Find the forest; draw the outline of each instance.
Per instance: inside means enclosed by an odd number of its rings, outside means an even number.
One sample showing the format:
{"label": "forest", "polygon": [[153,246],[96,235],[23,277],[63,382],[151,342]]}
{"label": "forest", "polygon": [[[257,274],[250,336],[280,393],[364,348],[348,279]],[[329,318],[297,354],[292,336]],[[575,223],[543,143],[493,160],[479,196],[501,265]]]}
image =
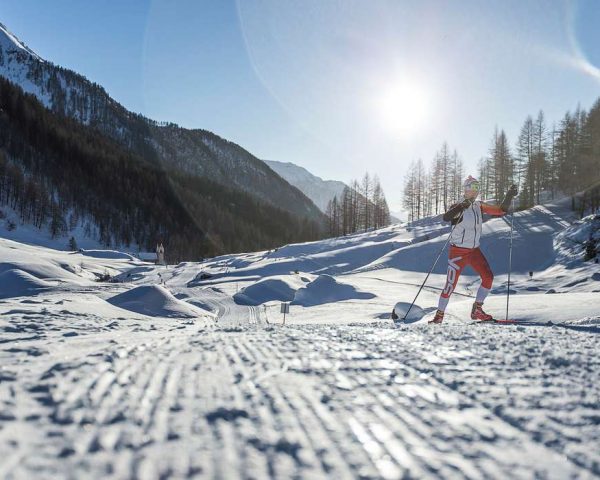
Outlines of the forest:
{"label": "forest", "polygon": [[21,220],[49,230],[53,236],[65,233],[79,222],[97,230],[100,241],[106,246],[122,245],[150,249],[159,241],[168,245],[169,261],[193,260],[222,253],[268,249],[294,241],[306,241],[321,238],[325,232],[323,222],[310,218],[298,216],[262,201],[248,193],[226,187],[211,180],[173,169],[168,170],[128,149],[92,128],[48,110],[33,97],[5,79],[0,79],[0,207],[6,205],[18,212]]}
{"label": "forest", "polygon": [[366,171],[360,183],[356,180],[351,181],[349,186],[345,187],[339,199],[336,195],[328,204],[326,211],[326,215],[328,219],[328,232],[330,236],[335,237],[383,227],[390,224],[390,213],[386,198],[377,175],[372,176]]}
{"label": "forest", "polygon": [[[517,184],[520,190],[519,201],[515,208],[524,209],[566,195],[572,197],[572,208],[582,216],[587,211],[596,211],[600,206],[600,98],[588,112],[579,107],[573,112],[567,112],[558,124],[549,125],[542,110],[535,117],[527,116],[517,138],[512,145],[504,130],[496,128],[492,137],[488,154],[479,160],[477,174],[481,184],[481,198],[493,201],[501,201],[510,184]],[[463,163],[456,150],[451,151],[445,142],[427,169],[421,159],[411,164],[404,181],[403,205],[408,214],[409,221],[442,213],[453,203],[462,198],[462,181],[466,174]]]}

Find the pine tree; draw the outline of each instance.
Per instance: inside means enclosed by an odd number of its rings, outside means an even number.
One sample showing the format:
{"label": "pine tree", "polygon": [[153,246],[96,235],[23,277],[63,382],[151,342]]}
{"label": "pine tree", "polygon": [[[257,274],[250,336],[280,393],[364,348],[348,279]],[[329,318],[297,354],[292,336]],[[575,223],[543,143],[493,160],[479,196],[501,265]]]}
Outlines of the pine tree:
{"label": "pine tree", "polygon": [[372,188],[373,187],[372,183],[371,178],[368,172],[365,172],[362,180],[360,192],[362,196],[361,209],[362,210],[361,215],[364,231],[366,231],[370,228],[372,219],[371,204],[369,200],[371,198]]}

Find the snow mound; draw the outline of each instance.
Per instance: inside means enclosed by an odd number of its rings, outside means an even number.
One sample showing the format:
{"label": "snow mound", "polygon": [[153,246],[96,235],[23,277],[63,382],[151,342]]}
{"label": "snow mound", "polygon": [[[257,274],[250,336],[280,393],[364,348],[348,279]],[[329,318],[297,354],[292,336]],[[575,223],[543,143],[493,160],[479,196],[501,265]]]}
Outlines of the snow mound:
{"label": "snow mound", "polygon": [[[393,310],[397,317],[396,323],[413,323],[418,321],[422,319],[431,309],[425,310],[421,307],[417,305],[413,305],[411,309],[410,305],[412,304],[405,302],[397,302]],[[408,311],[408,317],[406,315]]]}
{"label": "snow mound", "polygon": [[372,293],[360,291],[351,285],[339,282],[333,277],[329,275],[319,275],[316,279],[297,291],[292,303],[296,305],[307,306],[312,306],[346,300],[357,299],[370,299],[376,297]]}
{"label": "snow mound", "polygon": [[586,252],[586,246],[591,242],[594,246],[596,251],[600,256],[600,214],[596,214],[585,217],[562,231],[556,236],[555,247],[558,253],[558,260],[562,263],[571,267],[578,264],[583,264]]}
{"label": "snow mound", "polygon": [[163,287],[158,285],[150,285],[137,287],[112,297],[107,300],[111,304],[120,308],[149,316],[158,317],[193,318],[205,315],[209,313],[202,310],[176,298],[167,290]]}
{"label": "snow mound", "polygon": [[234,294],[234,301],[238,304],[256,306],[271,301],[279,301],[290,302],[293,300],[297,290],[305,286],[306,277],[299,277],[295,275],[282,275],[264,278],[244,288],[238,293]]}
{"label": "snow mound", "polygon": [[127,260],[136,260],[133,256],[126,253],[121,252],[112,250],[81,250],[80,253],[85,256],[101,259]]}
{"label": "snow mound", "polygon": [[45,290],[53,286],[52,284],[36,277],[25,271],[17,269],[11,269],[0,273],[0,298],[8,298],[35,295],[41,291]]}
{"label": "snow mound", "polygon": [[32,276],[41,279],[47,279],[58,280],[68,282],[77,282],[81,280],[79,277],[70,271],[42,258],[36,258],[26,259],[26,257],[21,257],[21,261],[5,262],[0,263],[0,274],[12,270],[16,270],[26,272]]}

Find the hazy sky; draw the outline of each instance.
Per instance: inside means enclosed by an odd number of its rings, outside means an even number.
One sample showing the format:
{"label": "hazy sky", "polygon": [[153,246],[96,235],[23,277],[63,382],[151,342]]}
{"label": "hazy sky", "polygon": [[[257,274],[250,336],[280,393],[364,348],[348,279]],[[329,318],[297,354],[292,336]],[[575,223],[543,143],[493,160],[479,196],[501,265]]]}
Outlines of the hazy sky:
{"label": "hazy sky", "polygon": [[408,163],[421,157],[428,164],[444,140],[457,149],[469,172],[475,174],[476,161],[487,153],[495,126],[505,129],[513,145],[525,117],[543,108],[549,123],[558,122],[567,110],[590,107],[600,94],[600,1],[464,1],[414,2],[363,0],[230,0],[108,0],[100,2],[57,0],[3,0],[0,4],[0,21],[42,57],[77,71],[105,87],[112,96],[128,108],[158,120],[169,120],[186,127],[205,128],[236,142],[260,158],[295,162],[322,177],[347,181],[368,171],[379,174],[393,211],[399,209],[402,180]]}

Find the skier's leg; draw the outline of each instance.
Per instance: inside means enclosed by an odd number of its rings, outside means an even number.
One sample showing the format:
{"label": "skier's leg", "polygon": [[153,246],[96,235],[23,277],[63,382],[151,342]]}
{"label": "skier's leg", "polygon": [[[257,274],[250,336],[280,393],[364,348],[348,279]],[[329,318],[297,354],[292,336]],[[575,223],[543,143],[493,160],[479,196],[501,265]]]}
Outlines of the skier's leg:
{"label": "skier's leg", "polygon": [[493,317],[483,311],[482,306],[491,288],[493,280],[493,274],[486,259],[478,247],[473,252],[471,259],[471,265],[480,276],[481,278],[481,284],[477,293],[475,301],[472,308],[471,318],[475,320],[486,321],[493,320]]}
{"label": "skier's leg", "polygon": [[470,252],[469,249],[462,249],[451,246],[449,253],[447,277],[445,286],[440,296],[438,304],[438,311],[444,312],[449,301],[451,295],[455,288],[461,273],[464,267],[467,263]]}
{"label": "skier's leg", "polygon": [[481,283],[476,296],[476,302],[482,304],[485,300],[492,286],[494,276],[488,263],[487,260],[479,248],[476,248],[472,253],[470,263],[473,268],[481,277]]}

